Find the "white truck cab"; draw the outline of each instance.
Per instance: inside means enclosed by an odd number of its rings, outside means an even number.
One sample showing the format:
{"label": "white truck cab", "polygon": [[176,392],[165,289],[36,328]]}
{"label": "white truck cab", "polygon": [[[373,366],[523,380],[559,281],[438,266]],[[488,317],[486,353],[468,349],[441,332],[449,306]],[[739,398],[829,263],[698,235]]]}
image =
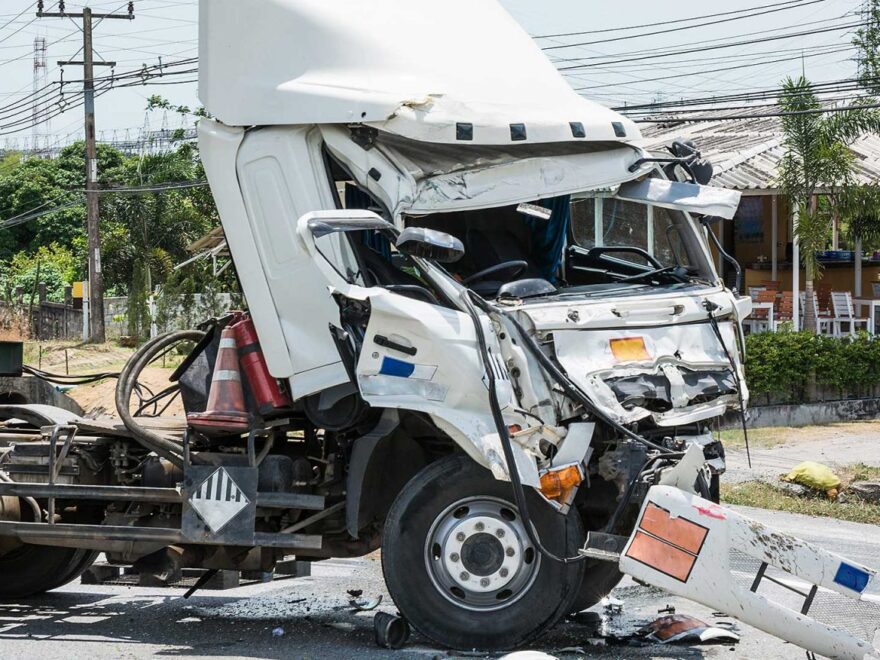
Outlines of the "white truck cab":
{"label": "white truck cab", "polygon": [[[213,0],[200,6],[200,97],[213,119],[199,122],[199,146],[233,259],[272,376],[284,381],[316,427],[341,435],[389,435],[397,429],[421,446],[427,466],[398,497],[384,524],[386,578],[399,607],[425,634],[455,646],[505,647],[529,639],[566,612],[600,599],[620,576],[603,565],[553,562],[537,550],[510,487],[536,498],[530,525],[549,528],[546,546],[567,557],[566,539],[581,537],[585,530],[628,529],[644,496],[643,469],[675,464],[691,443],[704,449],[703,495],[716,495],[724,450],[708,431],[710,423],[747,402],[741,362],[741,320],[750,306],[725,287],[714,270],[706,231],[694,216],[733,217],[740,194],[698,184],[693,173],[703,164],[696,150],[662,159],[645,152],[635,123],[576,94],[526,34],[494,0],[452,1],[430,6],[392,1]],[[400,584],[421,572],[431,598],[416,598]],[[359,536],[363,515],[348,511],[348,533]],[[488,631],[477,626],[461,613],[494,620]],[[435,482],[444,486],[430,502],[419,503]],[[545,588],[557,596],[538,606]],[[502,537],[518,541],[505,549]]]}

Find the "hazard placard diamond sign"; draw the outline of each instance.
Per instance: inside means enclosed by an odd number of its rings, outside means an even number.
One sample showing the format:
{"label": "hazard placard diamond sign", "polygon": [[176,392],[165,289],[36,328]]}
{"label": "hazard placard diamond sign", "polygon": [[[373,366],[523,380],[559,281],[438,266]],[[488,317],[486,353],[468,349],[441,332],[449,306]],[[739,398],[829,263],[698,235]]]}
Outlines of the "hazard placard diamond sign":
{"label": "hazard placard diamond sign", "polygon": [[195,488],[190,497],[190,505],[205,522],[214,533],[218,532],[247,507],[250,501],[243,491],[224,468],[220,467]]}

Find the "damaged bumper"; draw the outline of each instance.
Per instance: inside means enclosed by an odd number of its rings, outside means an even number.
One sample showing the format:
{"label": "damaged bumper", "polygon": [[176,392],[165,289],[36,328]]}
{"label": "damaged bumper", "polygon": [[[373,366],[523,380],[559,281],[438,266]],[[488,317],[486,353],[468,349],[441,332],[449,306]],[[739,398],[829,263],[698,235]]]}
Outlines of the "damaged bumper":
{"label": "damaged bumper", "polygon": [[[814,653],[828,657],[857,660],[880,657],[874,643],[880,598],[867,594],[876,582],[876,571],[771,528],[697,496],[667,485],[650,488],[635,530],[619,553],[620,570],[640,581],[703,604]],[[610,558],[614,553],[585,550],[589,554]]]}
{"label": "damaged bumper", "polygon": [[[748,400],[737,348],[736,317],[731,313],[717,323],[723,345],[709,321],[700,296],[674,299],[625,309],[619,304],[554,310],[545,309],[536,314],[528,310],[538,331],[552,336],[555,355],[570,378],[614,419],[624,425],[648,419],[658,427],[682,426],[718,417],[739,405],[738,382],[744,403]],[[713,304],[725,303],[722,295]]]}

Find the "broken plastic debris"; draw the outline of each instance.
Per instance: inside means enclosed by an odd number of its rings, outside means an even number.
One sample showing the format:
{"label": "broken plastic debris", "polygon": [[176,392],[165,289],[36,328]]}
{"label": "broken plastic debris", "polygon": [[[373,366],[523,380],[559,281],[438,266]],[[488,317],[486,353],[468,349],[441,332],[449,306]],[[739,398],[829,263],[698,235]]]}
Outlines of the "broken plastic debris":
{"label": "broken plastic debris", "polygon": [[601,605],[605,611],[610,614],[620,614],[623,610],[624,602],[611,596],[607,596],[601,600]]}
{"label": "broken plastic debris", "polygon": [[378,597],[373,599],[363,598],[354,598],[348,602],[350,605],[359,611],[369,611],[373,610],[381,604],[383,596],[379,595]]}
{"label": "broken plastic debris", "polygon": [[410,634],[410,630],[409,625],[406,620],[401,617],[385,612],[378,612],[374,618],[374,632],[376,644],[382,647],[392,649],[398,649],[402,648],[408,639]]}
{"label": "broken plastic debris", "polygon": [[665,644],[671,643],[692,642],[708,643],[712,642],[727,643],[737,643],[740,639],[739,635],[728,629],[710,625],[689,615],[678,614],[661,617],[639,630],[636,634],[648,640]]}
{"label": "broken plastic debris", "polygon": [[277,627],[272,630],[272,636],[275,637],[280,637],[284,636],[285,632],[284,628],[282,627]]}
{"label": "broken plastic debris", "polygon": [[524,650],[522,651],[518,651],[502,656],[499,660],[558,660],[558,658],[556,657],[540,651],[528,650]]}

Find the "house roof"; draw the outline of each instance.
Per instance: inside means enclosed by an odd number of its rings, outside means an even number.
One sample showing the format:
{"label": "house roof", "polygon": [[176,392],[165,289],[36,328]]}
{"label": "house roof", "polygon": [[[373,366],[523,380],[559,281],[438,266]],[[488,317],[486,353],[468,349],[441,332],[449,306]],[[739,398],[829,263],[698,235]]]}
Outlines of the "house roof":
{"label": "house roof", "polygon": [[[757,117],[746,119],[725,119],[724,114],[742,116],[742,109],[717,112],[720,119],[711,121],[688,121],[687,117],[705,117],[705,112],[681,115],[680,121],[643,124],[644,147],[650,151],[665,151],[665,146],[677,138],[694,140],[703,157],[713,162],[715,173],[711,185],[741,190],[763,190],[776,188],[780,164],[785,153],[781,120],[777,117]],[[880,185],[880,135],[866,133],[849,147],[856,157],[856,177],[861,184]],[[767,114],[762,108],[758,113]]]}

